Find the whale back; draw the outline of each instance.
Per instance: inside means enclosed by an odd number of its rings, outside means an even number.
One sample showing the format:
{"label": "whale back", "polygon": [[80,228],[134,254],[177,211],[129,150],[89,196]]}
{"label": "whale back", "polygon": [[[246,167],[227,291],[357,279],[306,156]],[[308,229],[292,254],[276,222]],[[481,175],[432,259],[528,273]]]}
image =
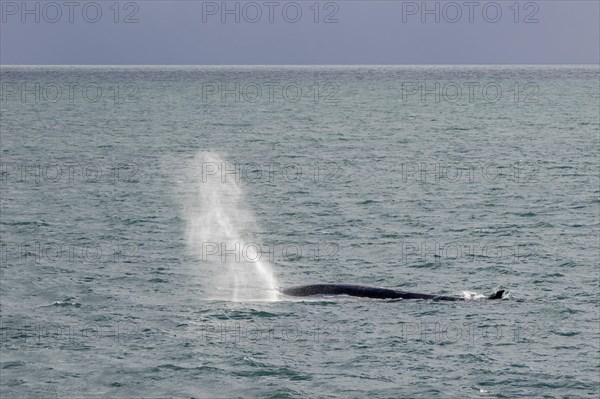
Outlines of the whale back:
{"label": "whale back", "polygon": [[[291,296],[297,296],[338,295],[344,295],[380,299],[424,299],[438,301],[458,301],[465,300],[465,298],[440,295],[422,294],[382,288],[356,285],[338,284],[317,284],[313,285],[306,285],[288,288],[281,290],[283,294]],[[488,297],[488,299],[502,299],[505,290],[500,290]]]}
{"label": "whale back", "polygon": [[488,299],[494,300],[495,299],[502,299],[505,292],[505,290],[500,290],[495,293],[489,296]]}

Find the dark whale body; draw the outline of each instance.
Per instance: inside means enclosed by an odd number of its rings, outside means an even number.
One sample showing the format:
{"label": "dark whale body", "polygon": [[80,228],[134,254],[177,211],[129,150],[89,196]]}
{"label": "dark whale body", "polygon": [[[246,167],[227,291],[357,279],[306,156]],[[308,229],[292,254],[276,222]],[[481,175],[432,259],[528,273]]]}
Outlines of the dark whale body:
{"label": "dark whale body", "polygon": [[[345,295],[357,297],[363,297],[381,299],[422,299],[438,301],[462,301],[466,298],[438,295],[414,293],[389,289],[364,286],[340,284],[317,284],[315,285],[307,285],[283,289],[282,293],[286,295],[303,297],[307,296],[324,295]],[[488,297],[488,299],[502,299],[505,290],[500,290]]]}

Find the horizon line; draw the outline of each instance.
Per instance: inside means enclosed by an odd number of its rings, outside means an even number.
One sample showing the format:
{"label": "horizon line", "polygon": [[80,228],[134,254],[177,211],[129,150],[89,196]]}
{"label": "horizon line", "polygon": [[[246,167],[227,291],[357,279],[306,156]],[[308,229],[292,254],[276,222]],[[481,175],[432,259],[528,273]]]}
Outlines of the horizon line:
{"label": "horizon line", "polygon": [[216,67],[239,66],[252,67],[267,66],[271,67],[276,66],[284,67],[311,66],[320,67],[331,66],[339,67],[346,66],[571,66],[575,65],[588,66],[598,66],[600,69],[600,63],[509,63],[507,64],[495,63],[435,63],[421,64],[417,63],[413,64],[409,63],[403,64],[364,64],[359,64],[0,64],[0,67],[58,67],[62,66],[77,67],[194,67],[198,66],[207,67]]}

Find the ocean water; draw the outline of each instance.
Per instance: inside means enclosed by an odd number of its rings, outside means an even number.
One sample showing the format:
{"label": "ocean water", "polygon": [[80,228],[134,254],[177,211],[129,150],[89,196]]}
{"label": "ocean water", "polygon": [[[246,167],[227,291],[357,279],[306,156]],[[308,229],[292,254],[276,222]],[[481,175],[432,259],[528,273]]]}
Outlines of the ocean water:
{"label": "ocean water", "polygon": [[[599,144],[600,74],[597,66],[543,66],[271,67],[1,67],[1,320],[1,398],[329,398],[598,397],[600,390],[599,237]],[[337,297],[285,298],[277,288],[319,282],[364,284],[420,292],[465,296],[465,302],[389,301]],[[488,301],[478,298],[501,288],[510,292],[504,301]]]}

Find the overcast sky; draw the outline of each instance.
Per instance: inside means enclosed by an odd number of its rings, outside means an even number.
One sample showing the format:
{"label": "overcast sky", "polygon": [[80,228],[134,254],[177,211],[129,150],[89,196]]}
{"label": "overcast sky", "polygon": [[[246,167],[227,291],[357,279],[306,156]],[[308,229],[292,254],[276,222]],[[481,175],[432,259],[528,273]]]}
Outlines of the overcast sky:
{"label": "overcast sky", "polygon": [[115,0],[78,1],[74,0],[40,1],[1,1],[0,62],[5,64],[491,64],[600,63],[600,0],[577,1],[518,1],[472,1],[468,0],[448,1],[351,0],[329,1],[302,0],[214,1],[122,1],[115,7]]}

